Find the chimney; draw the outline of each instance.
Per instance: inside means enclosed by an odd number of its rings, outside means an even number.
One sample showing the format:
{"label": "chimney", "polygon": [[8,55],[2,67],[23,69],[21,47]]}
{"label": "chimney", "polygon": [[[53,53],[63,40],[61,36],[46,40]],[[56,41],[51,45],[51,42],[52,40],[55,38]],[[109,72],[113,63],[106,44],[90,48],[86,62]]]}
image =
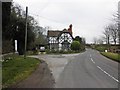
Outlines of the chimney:
{"label": "chimney", "polygon": [[72,36],[72,24],[70,24],[68,30]]}

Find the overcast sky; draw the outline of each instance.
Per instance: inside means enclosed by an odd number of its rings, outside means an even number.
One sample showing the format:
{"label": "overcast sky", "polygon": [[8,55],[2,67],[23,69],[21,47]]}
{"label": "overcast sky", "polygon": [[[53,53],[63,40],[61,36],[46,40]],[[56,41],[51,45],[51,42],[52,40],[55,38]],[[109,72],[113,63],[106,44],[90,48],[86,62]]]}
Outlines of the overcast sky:
{"label": "overcast sky", "polygon": [[86,38],[87,43],[89,43],[93,42],[93,38],[96,37],[100,38],[99,37],[101,36],[104,29],[104,26],[112,22],[112,15],[116,13],[117,11],[117,4],[119,0],[14,0],[12,1],[16,2],[23,7],[23,8],[25,11],[25,7],[28,6],[29,12],[29,14],[35,17],[35,18],[39,23],[39,25],[45,27],[45,26],[49,26],[54,30],[63,30],[64,28],[68,28],[71,23],[73,26],[73,36],[81,36]]}

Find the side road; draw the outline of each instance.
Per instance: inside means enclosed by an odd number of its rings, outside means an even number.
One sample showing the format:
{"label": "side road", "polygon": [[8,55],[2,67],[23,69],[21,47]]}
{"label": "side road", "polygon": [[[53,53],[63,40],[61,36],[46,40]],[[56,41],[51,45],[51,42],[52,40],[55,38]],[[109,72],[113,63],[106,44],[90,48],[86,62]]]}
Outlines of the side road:
{"label": "side road", "polygon": [[35,55],[30,57],[32,57],[41,59],[45,61],[48,65],[48,66],[52,72],[53,76],[55,80],[55,84],[56,83],[60,75],[63,71],[66,65],[72,60],[74,60],[75,57],[79,55],[79,53],[75,54],[66,54],[52,55]]}

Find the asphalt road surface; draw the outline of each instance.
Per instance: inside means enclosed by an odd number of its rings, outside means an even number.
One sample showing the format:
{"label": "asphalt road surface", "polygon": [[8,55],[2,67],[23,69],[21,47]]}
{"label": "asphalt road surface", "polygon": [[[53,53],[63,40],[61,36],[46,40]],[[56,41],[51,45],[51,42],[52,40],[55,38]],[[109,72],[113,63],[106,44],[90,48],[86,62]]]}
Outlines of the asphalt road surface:
{"label": "asphalt road surface", "polygon": [[118,75],[118,63],[107,58],[103,56],[98,52],[94,50],[90,49],[87,49],[86,52],[80,54],[76,56],[75,57],[74,59],[69,61],[67,65],[65,66],[63,71],[62,72],[59,76],[58,80],[56,82],[55,87],[58,88],[118,88],[118,82],[119,84]]}

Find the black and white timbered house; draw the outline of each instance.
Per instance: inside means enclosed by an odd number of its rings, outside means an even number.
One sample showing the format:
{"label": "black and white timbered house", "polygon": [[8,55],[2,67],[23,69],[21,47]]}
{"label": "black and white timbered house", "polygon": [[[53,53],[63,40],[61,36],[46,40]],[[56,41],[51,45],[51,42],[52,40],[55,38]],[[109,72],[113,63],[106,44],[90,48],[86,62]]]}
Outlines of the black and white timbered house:
{"label": "black and white timbered house", "polygon": [[70,25],[68,29],[65,29],[61,31],[56,30],[58,31],[53,30],[55,31],[51,30],[49,30],[47,34],[48,40],[49,49],[52,50],[69,50],[70,48],[70,46],[73,40],[72,31],[72,25]]}

